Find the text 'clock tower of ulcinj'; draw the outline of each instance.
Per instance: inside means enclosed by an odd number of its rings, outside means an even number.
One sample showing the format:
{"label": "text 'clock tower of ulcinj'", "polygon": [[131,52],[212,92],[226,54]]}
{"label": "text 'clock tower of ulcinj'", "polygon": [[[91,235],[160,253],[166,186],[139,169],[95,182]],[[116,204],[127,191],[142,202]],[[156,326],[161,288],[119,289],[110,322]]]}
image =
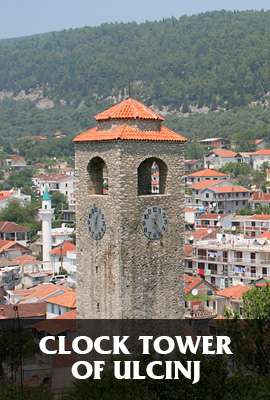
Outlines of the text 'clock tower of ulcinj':
{"label": "text 'clock tower of ulcinj'", "polygon": [[129,98],[96,115],[97,126],[86,131],[75,137],[75,170],[77,179],[76,202],[77,256],[78,286],[78,318],[101,319],[178,319],[183,317],[183,297],[181,281],[183,276],[184,199],[184,150],[185,137],[165,127],[161,116],[136,100]]}

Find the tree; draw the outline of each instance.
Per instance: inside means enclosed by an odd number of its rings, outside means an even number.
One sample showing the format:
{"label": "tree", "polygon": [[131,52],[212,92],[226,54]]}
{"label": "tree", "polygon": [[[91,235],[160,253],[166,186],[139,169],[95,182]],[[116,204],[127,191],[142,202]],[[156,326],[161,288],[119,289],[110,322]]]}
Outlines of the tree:
{"label": "tree", "polygon": [[185,147],[185,158],[188,159],[201,159],[206,151],[205,147],[201,146],[200,144],[193,141],[188,143],[187,144]]}
{"label": "tree", "polygon": [[246,293],[243,297],[243,317],[249,319],[255,319],[270,320],[270,284],[265,287],[259,288],[255,287]]}
{"label": "tree", "polygon": [[54,208],[54,213],[56,222],[58,223],[62,218],[62,212],[63,210],[68,208],[68,205],[66,197],[60,192],[56,191],[54,191],[51,196],[52,208]]}
{"label": "tree", "polygon": [[23,206],[17,201],[11,201],[9,205],[0,212],[0,220],[9,221],[24,225],[30,230],[30,240],[35,235],[40,226],[39,222],[37,220],[38,209],[40,205],[38,202],[33,202],[24,206]]}

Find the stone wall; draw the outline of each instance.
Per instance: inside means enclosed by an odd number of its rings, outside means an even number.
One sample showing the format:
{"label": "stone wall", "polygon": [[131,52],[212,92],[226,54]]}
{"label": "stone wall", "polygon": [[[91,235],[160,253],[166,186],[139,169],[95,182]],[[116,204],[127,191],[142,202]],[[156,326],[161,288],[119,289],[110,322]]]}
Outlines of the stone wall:
{"label": "stone wall", "polygon": [[[181,318],[183,314],[183,298],[181,292],[181,276],[183,272],[184,200],[184,184],[182,178],[184,172],[183,143],[159,142],[113,141],[107,142],[76,143],[75,158],[75,170],[78,181],[76,195],[78,294],[78,306],[79,318]],[[160,158],[168,167],[165,194],[138,196],[138,185],[137,170],[140,164],[149,157]],[[162,206],[168,217],[168,230],[161,240],[148,240],[144,235],[142,229],[142,215],[145,209],[151,206]],[[87,166],[92,157],[100,156],[107,164],[109,187],[108,196],[89,194]],[[93,240],[88,232],[87,221],[89,210],[93,205],[102,208],[105,215],[107,227],[104,237],[98,241]]]}

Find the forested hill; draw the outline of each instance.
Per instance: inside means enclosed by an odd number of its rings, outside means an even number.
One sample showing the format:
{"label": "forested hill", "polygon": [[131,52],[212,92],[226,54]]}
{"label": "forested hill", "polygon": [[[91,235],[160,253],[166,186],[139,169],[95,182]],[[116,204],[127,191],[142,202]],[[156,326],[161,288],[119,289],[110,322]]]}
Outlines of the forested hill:
{"label": "forested hill", "polygon": [[[67,132],[77,131],[91,124],[90,119],[91,114],[125,95],[130,80],[132,95],[141,99],[149,105],[153,105],[162,110],[187,112],[193,109],[234,109],[247,106],[254,101],[265,102],[270,88],[270,11],[256,11],[232,12],[220,11],[191,16],[166,19],[157,22],[104,24],[98,27],[87,27],[16,39],[0,40],[0,137],[14,137],[25,134],[49,134],[58,129]],[[186,126],[184,122],[177,125],[181,128]],[[189,121],[188,128],[192,133],[192,126]],[[211,130],[203,134],[212,134]]]}
{"label": "forested hill", "polygon": [[179,107],[187,100],[194,104],[210,104],[215,100],[221,105],[236,106],[247,103],[268,91],[270,84],[270,12],[223,12],[207,13],[194,16],[168,19],[158,22],[118,24],[104,24],[95,28],[84,28],[34,36],[26,38],[0,41],[0,89],[13,90],[28,90],[37,86],[48,87],[48,92],[55,98],[78,102],[85,97],[99,96],[103,98],[113,93],[117,94],[131,80],[143,82],[146,97],[159,106]]}

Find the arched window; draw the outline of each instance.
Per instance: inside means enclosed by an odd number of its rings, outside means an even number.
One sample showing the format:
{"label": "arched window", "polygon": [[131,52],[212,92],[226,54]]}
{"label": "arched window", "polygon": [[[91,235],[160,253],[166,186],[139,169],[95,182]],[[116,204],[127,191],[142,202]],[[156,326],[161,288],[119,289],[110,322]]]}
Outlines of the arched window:
{"label": "arched window", "polygon": [[102,158],[98,157],[94,157],[89,163],[87,168],[89,176],[89,188],[90,194],[107,195],[108,193],[108,172],[106,164]]}
{"label": "arched window", "polygon": [[165,163],[161,160],[157,158],[148,158],[141,163],[138,169],[138,195],[164,194],[166,190],[167,167]]}

